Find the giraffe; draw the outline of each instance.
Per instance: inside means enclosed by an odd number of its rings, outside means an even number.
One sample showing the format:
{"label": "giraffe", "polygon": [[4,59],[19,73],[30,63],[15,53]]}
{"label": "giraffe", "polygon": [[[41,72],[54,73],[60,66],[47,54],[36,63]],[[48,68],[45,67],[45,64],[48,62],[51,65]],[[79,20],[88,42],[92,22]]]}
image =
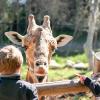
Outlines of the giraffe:
{"label": "giraffe", "polygon": [[27,34],[23,36],[20,34],[14,31],[5,32],[5,34],[8,38],[11,41],[15,44],[20,45],[25,48],[26,60],[28,68],[26,78],[27,81],[31,83],[37,83],[46,82],[48,79],[48,68],[52,55],[57,47],[59,47],[63,46],[68,43],[68,42],[72,40],[73,37],[68,35],[60,35],[54,38],[52,32],[50,24],[50,17],[47,15],[44,16],[43,24],[41,25],[37,25],[35,19],[34,15],[30,14],[28,17],[28,23]]}

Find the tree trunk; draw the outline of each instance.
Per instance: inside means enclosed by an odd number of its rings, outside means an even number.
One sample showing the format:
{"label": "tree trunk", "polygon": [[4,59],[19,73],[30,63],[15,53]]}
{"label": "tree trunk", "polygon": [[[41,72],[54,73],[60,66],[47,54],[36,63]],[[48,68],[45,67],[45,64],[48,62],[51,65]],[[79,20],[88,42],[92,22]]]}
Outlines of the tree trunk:
{"label": "tree trunk", "polygon": [[89,28],[88,33],[87,40],[84,46],[84,49],[86,54],[88,58],[89,64],[89,69],[93,69],[93,56],[92,52],[93,48],[93,40],[94,34],[96,30],[95,31],[96,27],[96,24],[99,10],[98,0],[90,0],[90,13],[88,25]]}

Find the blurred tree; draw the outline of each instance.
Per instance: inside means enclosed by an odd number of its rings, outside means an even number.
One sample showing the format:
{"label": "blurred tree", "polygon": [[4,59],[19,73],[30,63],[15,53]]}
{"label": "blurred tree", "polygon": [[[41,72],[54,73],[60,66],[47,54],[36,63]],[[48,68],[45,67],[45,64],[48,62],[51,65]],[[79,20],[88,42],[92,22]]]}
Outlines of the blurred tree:
{"label": "blurred tree", "polygon": [[[30,13],[34,14],[37,22],[37,24],[41,24],[43,21],[43,16],[45,15],[49,15],[51,18],[51,24],[53,31],[54,36],[56,36],[63,33],[64,34],[70,34],[74,36],[74,40],[80,39],[80,41],[83,41],[83,37],[81,36],[85,36],[85,38],[86,38],[88,31],[89,27],[88,22],[90,19],[90,6],[89,2],[92,0],[0,0],[0,35],[2,34],[4,36],[3,34],[5,31],[13,30],[11,31],[17,31],[22,34],[26,34],[27,22],[27,18]],[[5,40],[7,40],[3,36],[2,41]],[[99,26],[100,26],[100,24],[96,25]],[[100,19],[98,19],[98,23],[99,21]],[[67,48],[66,46],[65,50],[66,52],[66,48]],[[74,46],[77,47],[77,45]],[[81,47],[83,46],[82,44]],[[95,1],[96,3],[96,0]],[[84,34],[85,33],[87,34]],[[0,42],[1,43],[1,40]]]}
{"label": "blurred tree", "polygon": [[88,28],[89,26],[88,33],[87,40],[84,46],[85,52],[87,55],[89,62],[89,67],[90,65],[89,69],[93,69],[94,66],[93,61],[93,39],[94,35],[96,32],[96,25],[99,12],[99,0],[90,0],[89,4],[90,6],[90,14],[88,22]]}

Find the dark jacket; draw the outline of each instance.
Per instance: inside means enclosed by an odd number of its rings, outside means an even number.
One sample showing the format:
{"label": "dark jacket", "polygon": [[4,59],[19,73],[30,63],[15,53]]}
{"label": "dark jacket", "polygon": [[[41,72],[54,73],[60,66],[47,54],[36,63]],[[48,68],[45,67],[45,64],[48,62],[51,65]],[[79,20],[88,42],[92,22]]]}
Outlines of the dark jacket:
{"label": "dark jacket", "polygon": [[22,80],[20,80],[20,76],[13,76],[9,77],[0,77],[0,100],[38,100],[37,91],[35,85],[32,84]]}
{"label": "dark jacket", "polygon": [[93,93],[96,97],[99,97],[100,95],[100,82],[93,80],[91,80],[91,79],[87,77],[84,81],[84,83]]}

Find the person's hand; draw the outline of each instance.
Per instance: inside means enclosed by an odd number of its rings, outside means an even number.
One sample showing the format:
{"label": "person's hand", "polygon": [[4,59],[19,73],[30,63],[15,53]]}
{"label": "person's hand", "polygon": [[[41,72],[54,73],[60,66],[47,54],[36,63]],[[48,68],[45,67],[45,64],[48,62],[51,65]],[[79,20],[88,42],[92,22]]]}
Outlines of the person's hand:
{"label": "person's hand", "polygon": [[78,74],[75,75],[78,76],[80,80],[81,84],[84,84],[84,80],[87,78],[85,76]]}

